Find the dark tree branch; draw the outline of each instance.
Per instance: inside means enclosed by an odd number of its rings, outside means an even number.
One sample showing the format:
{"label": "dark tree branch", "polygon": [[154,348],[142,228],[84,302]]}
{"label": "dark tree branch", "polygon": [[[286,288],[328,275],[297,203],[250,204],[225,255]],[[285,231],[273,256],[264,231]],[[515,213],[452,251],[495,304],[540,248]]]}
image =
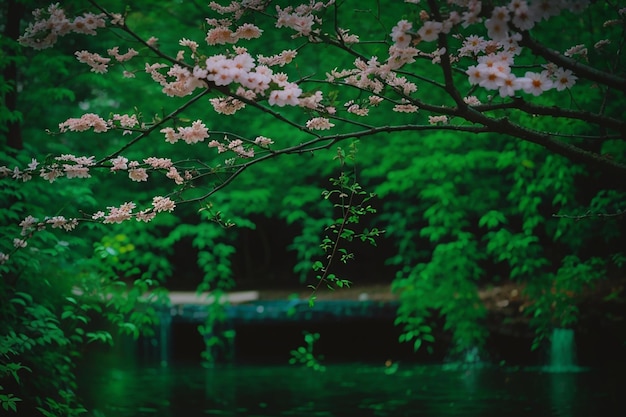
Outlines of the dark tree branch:
{"label": "dark tree branch", "polygon": [[579,120],[603,126],[619,132],[625,140],[626,138],[626,121],[620,120],[599,114],[586,111],[581,111],[571,110],[555,106],[543,106],[532,103],[525,100],[521,97],[516,97],[504,103],[474,106],[476,110],[482,112],[505,109],[516,109],[532,115],[541,115]]}
{"label": "dark tree branch", "polygon": [[555,153],[566,157],[574,162],[586,164],[622,177],[626,177],[626,165],[596,153],[588,151],[574,145],[556,139],[547,133],[536,131],[512,122],[506,118],[494,119],[488,117],[478,112],[470,112],[468,120],[483,124],[489,131],[518,138],[530,142],[537,144]]}
{"label": "dark tree branch", "polygon": [[599,83],[626,93],[626,78],[614,75],[586,65],[573,59],[567,57],[538,43],[532,38],[528,32],[522,32],[522,39],[519,45],[527,47],[535,54],[540,56],[552,63],[564,68],[569,69],[579,77],[588,79],[595,82]]}
{"label": "dark tree branch", "polygon": [[[6,18],[4,24],[4,36],[11,40],[16,42],[20,35],[20,24],[25,13],[25,9],[23,5],[15,0],[9,0],[6,6]],[[9,112],[15,112],[17,107],[18,93],[17,89],[18,69],[16,62],[14,60],[10,60],[4,69],[3,74],[5,82],[10,84],[11,88],[4,95],[4,105]],[[11,120],[7,122],[7,147],[18,150],[23,149],[23,142],[21,126],[19,120]]]}
{"label": "dark tree branch", "polygon": [[556,214],[553,214],[552,217],[557,218],[561,218],[570,219],[578,221],[591,218],[601,218],[605,219],[610,218],[616,218],[626,216],[626,211],[618,211],[614,213],[593,213],[589,211],[581,215]]}

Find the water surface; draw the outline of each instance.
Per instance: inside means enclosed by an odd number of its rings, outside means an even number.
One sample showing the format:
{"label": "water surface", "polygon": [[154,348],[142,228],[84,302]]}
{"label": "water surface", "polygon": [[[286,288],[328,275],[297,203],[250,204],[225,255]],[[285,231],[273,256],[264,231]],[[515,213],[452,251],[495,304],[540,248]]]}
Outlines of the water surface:
{"label": "water surface", "polygon": [[206,369],[198,363],[177,363],[161,366],[156,364],[120,363],[110,358],[94,362],[83,370],[84,397],[96,416],[134,417],[241,416],[259,417],[296,416],[406,416],[513,417],[520,416],[605,417],[620,416],[626,385],[626,379],[619,370],[589,370],[578,372],[552,373],[541,368],[525,369],[503,367],[400,364],[327,364],[325,372],[317,372],[307,368],[287,365],[227,365]]}

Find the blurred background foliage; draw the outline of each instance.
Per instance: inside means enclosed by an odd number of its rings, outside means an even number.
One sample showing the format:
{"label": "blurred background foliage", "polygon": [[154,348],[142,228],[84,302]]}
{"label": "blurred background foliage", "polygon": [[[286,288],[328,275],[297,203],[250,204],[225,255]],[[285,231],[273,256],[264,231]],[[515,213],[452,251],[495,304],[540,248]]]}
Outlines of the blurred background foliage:
{"label": "blurred background foliage", "polygon": [[[386,230],[375,247],[349,244],[356,260],[337,267],[337,274],[357,286],[373,282],[390,284],[400,299],[397,322],[405,330],[401,339],[419,348],[433,341],[435,324],[442,322],[458,353],[484,345],[488,335],[484,325],[487,313],[478,290],[514,282],[522,287],[537,347],[554,326],[575,327],[578,319],[577,301],[607,283],[625,279],[625,216],[602,216],[626,210],[624,179],[577,164],[538,146],[504,136],[432,130],[376,135],[360,141],[355,163],[358,181],[365,190],[375,193],[377,214],[362,217],[358,228]],[[37,406],[55,415],[69,415],[71,379],[72,358],[91,340],[109,341],[99,318],[104,316],[120,330],[134,335],[157,319],[148,307],[143,315],[132,315],[141,294],[159,287],[192,291],[302,287],[315,281],[311,265],[323,255],[320,244],[325,229],[338,215],[322,194],[341,170],[333,149],[286,156],[255,165],[207,201],[180,205],[173,214],[162,215],[149,224],[128,222],[104,227],[91,222],[70,233],[38,232],[25,249],[12,254],[12,266],[0,265],[0,334],[9,335],[0,346],[2,363],[21,363],[19,373],[1,365],[0,370],[4,392],[22,382],[21,397],[42,387],[25,384],[27,372],[47,376],[60,375],[63,388],[46,396]],[[0,165],[25,166],[34,156],[66,154],[106,156],[125,144],[129,137],[91,133],[52,135],[61,121],[89,112],[101,114],[139,112],[145,120],[174,111],[184,100],[165,97],[147,75],[139,71],[135,79],[96,76],[72,57],[75,50],[103,51],[119,42],[116,32],[94,37],[67,36],[54,49],[39,51],[21,49],[8,33],[9,21],[5,19],[0,64],[3,74],[1,95],[17,94],[17,106],[0,111]],[[131,183],[125,175],[104,173],[87,181],[62,179],[51,185],[40,180],[21,183],[3,180],[0,192],[0,252],[9,253],[17,223],[27,216],[63,215],[70,217],[130,201],[147,201],[154,195],[168,193],[170,184],[152,178],[146,183]],[[205,7],[197,2],[135,0],[129,7],[117,0],[98,2],[111,11],[129,8],[127,22],[140,36],[158,36],[166,49],[182,38],[203,40]],[[268,136],[282,146],[300,142],[302,133],[251,108],[230,117],[216,114],[205,100],[181,113],[179,123],[202,119],[212,131]],[[621,95],[603,103],[603,92],[583,83],[570,94],[550,92],[536,98],[536,103],[591,108],[605,107],[606,113],[623,120],[626,103]],[[157,134],[123,154],[130,159],[151,155],[180,161],[189,158],[187,144],[169,145]],[[328,47],[325,56],[307,46],[301,49],[295,71],[321,79],[325,61],[347,65]],[[388,33],[394,22],[383,15],[362,11],[346,16],[345,26],[364,37],[371,31]],[[582,137],[587,133],[585,124],[528,117],[520,122],[535,129]],[[562,36],[558,22],[545,26],[538,36],[555,49],[565,49],[575,41]],[[39,2],[10,0],[1,16],[21,19],[21,29],[29,17],[26,11],[45,4]],[[290,49],[299,43],[286,31],[266,32],[259,42],[271,42],[273,50]],[[626,144],[622,139],[584,144],[624,161]],[[586,14],[566,22],[583,32],[598,33],[603,16]],[[373,111],[366,122],[383,126],[388,117],[428,119],[426,113],[407,115]],[[222,163],[212,148],[195,146],[193,158],[212,164]],[[8,147],[9,125],[21,129],[22,149]],[[183,194],[192,199],[217,185],[213,178]],[[77,15],[88,7],[85,1],[66,1],[63,6]],[[424,88],[430,103],[446,103],[443,92]],[[436,66],[426,66],[422,77],[435,79],[440,76]],[[623,287],[609,285],[614,293],[601,295],[624,300]],[[375,54],[381,45],[362,45],[363,54]],[[102,293],[119,293],[100,308]],[[263,52],[261,43],[252,42],[249,49]],[[552,215],[578,216],[591,214],[581,220]],[[75,286],[84,289],[79,297],[71,291]],[[589,56],[592,62],[602,61],[603,56]]]}

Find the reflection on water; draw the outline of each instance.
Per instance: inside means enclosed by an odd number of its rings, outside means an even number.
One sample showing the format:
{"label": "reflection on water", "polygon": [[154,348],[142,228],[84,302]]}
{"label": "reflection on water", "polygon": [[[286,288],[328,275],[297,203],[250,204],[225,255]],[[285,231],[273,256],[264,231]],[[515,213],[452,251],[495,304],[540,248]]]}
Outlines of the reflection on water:
{"label": "reflection on water", "polygon": [[577,373],[547,373],[541,370],[521,370],[508,368],[436,366],[432,365],[400,364],[395,372],[386,372],[385,364],[328,364],[325,372],[320,373],[308,369],[286,365],[234,365],[206,369],[198,364],[172,364],[166,368],[157,365],[123,364],[99,359],[83,369],[84,397],[97,416],[133,417],[146,416],[172,417],[203,416],[298,416],[470,416],[474,417],[511,416],[609,417],[618,415],[618,392],[621,397],[626,380],[622,374],[589,370]]}

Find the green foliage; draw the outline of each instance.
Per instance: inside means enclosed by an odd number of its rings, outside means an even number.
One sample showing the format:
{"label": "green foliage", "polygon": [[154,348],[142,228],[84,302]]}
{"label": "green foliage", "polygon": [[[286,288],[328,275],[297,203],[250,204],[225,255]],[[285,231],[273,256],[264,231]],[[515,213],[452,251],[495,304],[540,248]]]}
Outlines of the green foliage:
{"label": "green foliage", "polygon": [[563,328],[570,328],[576,325],[579,313],[577,301],[583,294],[585,290],[592,289],[597,282],[606,278],[606,265],[603,259],[594,257],[582,262],[576,255],[569,255],[564,258],[561,265],[555,273],[542,275],[528,281],[525,291],[534,302],[528,309],[528,313],[531,317],[531,322],[537,330],[532,346],[533,350],[541,346],[542,341],[549,337],[551,330],[556,327]]}
{"label": "green foliage", "polygon": [[[357,151],[357,142],[352,142],[347,153],[341,147],[337,148],[337,153],[335,157],[338,161],[342,170],[338,178],[331,178],[330,182],[333,188],[322,192],[323,198],[334,202],[333,207],[341,214],[326,229],[327,234],[323,237],[320,247],[326,256],[326,262],[317,260],[311,265],[316,274],[317,285],[310,285],[314,292],[312,297],[323,282],[330,289],[349,287],[352,283],[348,280],[337,277],[335,273],[330,272],[333,262],[338,261],[343,264],[355,259],[355,255],[342,245],[355,241],[365,242],[376,246],[376,240],[384,231],[375,228],[358,231],[353,228],[361,222],[362,217],[377,212],[370,202],[376,194],[366,192],[357,181],[356,157]],[[310,298],[310,305],[314,303],[314,298]],[[345,166],[348,161],[352,166]],[[346,168],[352,170],[347,172]]]}
{"label": "green foliage", "polygon": [[319,362],[324,358],[321,356],[316,356],[314,353],[314,345],[320,337],[320,333],[303,332],[305,345],[299,347],[291,351],[291,357],[288,362],[293,365],[298,364],[304,365],[306,367],[315,371],[323,372],[327,369]]}

